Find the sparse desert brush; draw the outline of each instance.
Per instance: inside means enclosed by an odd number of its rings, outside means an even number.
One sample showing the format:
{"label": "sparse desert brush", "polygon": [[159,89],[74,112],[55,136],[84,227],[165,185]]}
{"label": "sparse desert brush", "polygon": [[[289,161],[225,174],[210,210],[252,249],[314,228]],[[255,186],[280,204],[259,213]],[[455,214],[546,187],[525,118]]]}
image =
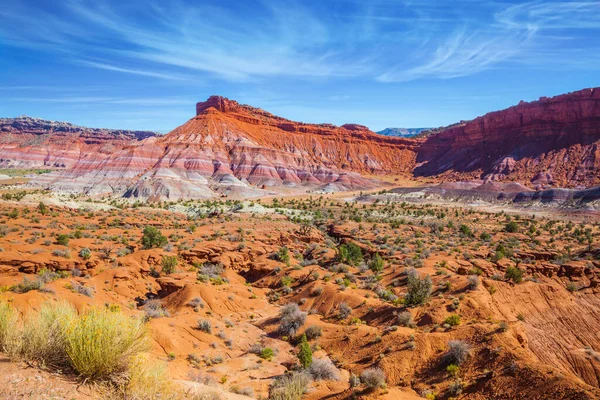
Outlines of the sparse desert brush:
{"label": "sparse desert brush", "polygon": [[413,319],[412,314],[408,311],[403,311],[405,312],[400,312],[397,316],[397,321],[398,325],[402,326],[409,327],[413,325]]}
{"label": "sparse desert brush", "polygon": [[163,306],[160,300],[156,299],[152,299],[154,300],[149,300],[145,303],[143,308],[146,316],[146,318],[150,319],[154,318],[167,317],[171,315]]}
{"label": "sparse desert brush", "polygon": [[25,277],[22,282],[15,285],[11,286],[9,290],[16,293],[26,293],[33,290],[42,290],[44,283],[38,276],[33,280],[28,279],[30,278]]}
{"label": "sparse desert brush", "polygon": [[466,342],[462,340],[452,340],[448,342],[448,349],[443,358],[444,363],[448,364],[454,364],[459,366],[468,359],[471,353],[471,346]]}
{"label": "sparse desert brush", "polygon": [[279,313],[280,319],[280,323],[279,330],[281,334],[287,336],[291,336],[295,334],[304,324],[306,319],[306,313],[300,310],[296,303],[290,303],[281,307]]}
{"label": "sparse desert brush", "polygon": [[300,400],[305,392],[306,392],[311,381],[311,379],[309,375],[303,372],[295,372],[290,374],[284,375],[275,379],[269,389],[269,400]]}
{"label": "sparse desert brush", "polygon": [[338,315],[340,319],[345,319],[349,316],[350,316],[352,312],[352,308],[345,303],[346,302],[341,302],[338,306]]}
{"label": "sparse desert brush", "polygon": [[120,313],[101,308],[94,308],[77,318],[69,326],[66,333],[66,346],[71,365],[77,373],[86,378],[104,379],[126,370],[128,365],[133,358],[146,349],[147,344],[146,337],[146,329],[142,320],[138,318],[132,318]]}
{"label": "sparse desert brush", "polygon": [[309,371],[312,377],[315,381],[324,380],[339,380],[339,371],[329,359],[315,359],[310,366]]}
{"label": "sparse desert brush", "polygon": [[211,333],[212,331],[212,325],[210,321],[202,319],[200,319],[197,324],[197,328],[202,331],[206,333]]}
{"label": "sparse desert brush", "polygon": [[408,306],[412,306],[421,305],[428,301],[431,294],[432,288],[432,283],[431,279],[428,275],[423,278],[419,278],[417,273],[408,273],[408,291],[405,298],[405,304]]}
{"label": "sparse desert brush", "polygon": [[166,255],[162,257],[162,272],[168,275],[174,272],[175,272],[176,268],[177,268],[178,262],[177,256],[168,256]]}
{"label": "sparse desert brush", "polygon": [[364,385],[370,390],[374,390],[385,386],[386,378],[385,374],[383,370],[379,368],[370,368],[363,371],[360,376],[360,382]]}
{"label": "sparse desert brush", "polygon": [[111,398],[117,397],[119,398],[137,400],[146,400],[161,399],[172,400],[186,398],[174,386],[172,380],[168,377],[165,364],[149,362],[147,355],[139,355],[132,358],[128,368],[128,372],[125,379],[116,388],[116,393],[111,393]]}
{"label": "sparse desert brush", "polygon": [[7,348],[12,338],[13,331],[17,324],[18,320],[18,314],[10,304],[4,301],[0,301],[0,351],[7,352]]}

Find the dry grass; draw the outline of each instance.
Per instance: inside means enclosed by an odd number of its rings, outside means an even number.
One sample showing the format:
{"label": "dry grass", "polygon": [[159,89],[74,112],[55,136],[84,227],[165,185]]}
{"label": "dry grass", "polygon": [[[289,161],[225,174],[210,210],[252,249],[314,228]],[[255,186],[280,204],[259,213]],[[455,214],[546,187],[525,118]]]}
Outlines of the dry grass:
{"label": "dry grass", "polygon": [[66,333],[67,352],[71,364],[75,371],[86,378],[103,379],[109,378],[113,375],[124,372],[134,356],[145,350],[147,345],[146,336],[146,329],[142,320],[128,317],[118,312],[112,312],[106,309],[96,308],[87,312],[71,324]]}

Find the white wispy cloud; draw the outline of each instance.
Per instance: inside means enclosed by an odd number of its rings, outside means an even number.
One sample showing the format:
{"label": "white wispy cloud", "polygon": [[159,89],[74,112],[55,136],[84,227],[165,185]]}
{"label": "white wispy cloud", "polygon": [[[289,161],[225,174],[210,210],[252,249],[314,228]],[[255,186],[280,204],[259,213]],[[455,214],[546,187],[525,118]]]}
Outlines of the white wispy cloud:
{"label": "white wispy cloud", "polygon": [[76,62],[83,65],[105,70],[120,72],[131,74],[146,76],[156,78],[174,80],[185,80],[189,78],[174,74],[154,72],[146,70],[128,68],[120,67],[104,63],[82,60],[77,60]]}
{"label": "white wispy cloud", "polygon": [[296,0],[236,2],[235,8],[207,2],[153,2],[127,7],[108,0],[64,0],[59,11],[25,0],[7,0],[0,10],[0,43],[42,51],[82,66],[155,79],[183,81],[205,77],[236,81],[249,81],[274,77],[314,79],[359,77],[388,82],[403,82],[426,78],[447,79],[472,75],[489,69],[517,65],[546,65],[550,68],[590,68],[598,58],[582,40],[585,32],[600,30],[600,1],[533,1],[516,4],[460,0],[454,3],[400,0],[333,0],[327,3],[330,9],[319,8],[319,3],[309,3]]}

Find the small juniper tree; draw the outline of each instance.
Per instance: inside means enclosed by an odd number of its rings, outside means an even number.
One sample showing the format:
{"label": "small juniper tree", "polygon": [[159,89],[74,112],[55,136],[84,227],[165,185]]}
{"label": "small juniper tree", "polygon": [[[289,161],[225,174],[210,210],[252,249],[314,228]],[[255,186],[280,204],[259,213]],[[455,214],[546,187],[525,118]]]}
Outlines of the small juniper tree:
{"label": "small juniper tree", "polygon": [[306,369],[310,367],[312,363],[312,351],[308,342],[305,334],[303,334],[301,340],[298,356],[301,366]]}
{"label": "small juniper tree", "polygon": [[141,241],[144,249],[148,249],[162,247],[168,243],[168,239],[156,228],[152,226],[146,226],[143,231],[143,236]]}
{"label": "small juniper tree", "polygon": [[369,268],[375,273],[379,273],[383,271],[384,267],[384,262],[382,258],[379,254],[380,253],[376,253],[371,260],[369,264]]}
{"label": "small juniper tree", "polygon": [[405,298],[405,305],[410,306],[422,305],[426,302],[431,294],[432,290],[432,283],[431,279],[428,274],[425,278],[419,278],[418,274],[414,273],[415,274],[409,274],[408,279],[408,291]]}

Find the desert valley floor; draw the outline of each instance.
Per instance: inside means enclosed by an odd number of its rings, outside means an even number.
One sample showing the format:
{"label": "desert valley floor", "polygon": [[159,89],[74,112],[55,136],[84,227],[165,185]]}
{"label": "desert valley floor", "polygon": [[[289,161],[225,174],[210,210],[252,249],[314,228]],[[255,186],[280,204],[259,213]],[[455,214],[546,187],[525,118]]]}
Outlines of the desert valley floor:
{"label": "desert valley floor", "polygon": [[[593,213],[548,213],[546,208],[504,207],[507,212],[464,204],[442,205],[422,201],[410,202],[388,190],[269,198],[246,201],[226,199],[147,203],[118,199],[93,199],[82,196],[59,196],[37,190],[16,190],[9,185],[0,204],[0,393],[3,398],[163,398],[230,399],[257,398],[292,399],[299,390],[306,399],[380,398],[385,399],[549,399],[590,399],[599,397],[600,347],[600,268],[599,224]],[[128,334],[147,345],[120,349],[129,366],[117,365],[105,373],[88,371],[74,359],[78,346],[69,335],[73,329],[83,331],[101,353],[115,350]],[[66,335],[66,351],[48,344],[48,335]],[[85,325],[94,316],[113,327]],[[85,363],[103,362],[85,357]]]}

